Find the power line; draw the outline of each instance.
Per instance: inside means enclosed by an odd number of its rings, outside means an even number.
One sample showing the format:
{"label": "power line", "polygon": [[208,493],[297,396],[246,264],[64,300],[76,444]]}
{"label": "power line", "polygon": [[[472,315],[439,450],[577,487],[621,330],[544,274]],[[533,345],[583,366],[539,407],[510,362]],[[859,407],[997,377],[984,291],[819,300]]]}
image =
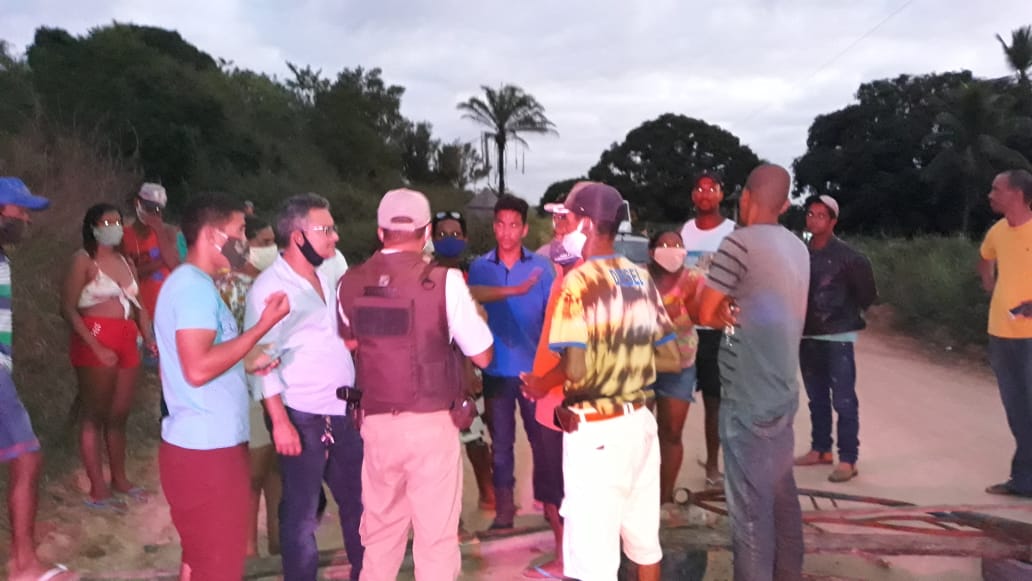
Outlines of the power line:
{"label": "power line", "polygon": [[[848,52],[874,33],[915,1],[913,0],[907,0],[898,7],[836,54],[817,68],[799,83],[805,83],[809,81],[825,69],[833,64]],[[772,106],[772,102],[763,105],[746,118],[744,122],[747,123]]]}

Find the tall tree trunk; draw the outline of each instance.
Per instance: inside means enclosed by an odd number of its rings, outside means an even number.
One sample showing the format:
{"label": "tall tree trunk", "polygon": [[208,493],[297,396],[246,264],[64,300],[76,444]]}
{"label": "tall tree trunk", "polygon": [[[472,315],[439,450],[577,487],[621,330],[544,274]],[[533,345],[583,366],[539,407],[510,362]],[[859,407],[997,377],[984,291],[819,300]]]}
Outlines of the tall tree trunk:
{"label": "tall tree trunk", "polygon": [[506,141],[504,132],[500,132],[495,138],[497,149],[498,173],[498,191],[499,195],[505,194],[505,155]]}

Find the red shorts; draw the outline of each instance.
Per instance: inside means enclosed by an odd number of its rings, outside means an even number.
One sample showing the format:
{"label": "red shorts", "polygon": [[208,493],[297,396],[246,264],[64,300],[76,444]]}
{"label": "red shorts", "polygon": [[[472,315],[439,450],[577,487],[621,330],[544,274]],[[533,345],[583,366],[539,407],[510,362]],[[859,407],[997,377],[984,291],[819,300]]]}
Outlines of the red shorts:
{"label": "red shorts", "polygon": [[[139,331],[135,320],[100,317],[93,317],[83,316],[82,320],[91,333],[101,345],[115,352],[118,357],[117,367],[123,369],[138,367],[140,363],[140,354],[138,344]],[[73,332],[71,336],[69,350],[71,362],[74,367],[105,367],[88,344],[78,334]]]}
{"label": "red shorts", "polygon": [[160,445],[158,458],[161,485],[169,505],[172,521],[180,536],[183,562],[191,567],[193,581],[216,581],[237,580],[243,577],[246,554],[250,505],[250,484],[248,448],[246,443],[227,448],[208,450],[194,450],[182,448],[163,441]]}

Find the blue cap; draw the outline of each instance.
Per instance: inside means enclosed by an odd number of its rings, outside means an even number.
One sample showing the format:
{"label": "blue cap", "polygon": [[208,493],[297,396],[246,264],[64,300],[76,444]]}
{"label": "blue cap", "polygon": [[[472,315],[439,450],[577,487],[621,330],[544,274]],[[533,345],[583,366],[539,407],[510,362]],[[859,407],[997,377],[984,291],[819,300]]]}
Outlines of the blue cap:
{"label": "blue cap", "polygon": [[33,195],[26,186],[19,178],[13,177],[0,177],[0,205],[12,205],[22,207],[31,210],[45,210],[49,205],[49,200],[43,197]]}

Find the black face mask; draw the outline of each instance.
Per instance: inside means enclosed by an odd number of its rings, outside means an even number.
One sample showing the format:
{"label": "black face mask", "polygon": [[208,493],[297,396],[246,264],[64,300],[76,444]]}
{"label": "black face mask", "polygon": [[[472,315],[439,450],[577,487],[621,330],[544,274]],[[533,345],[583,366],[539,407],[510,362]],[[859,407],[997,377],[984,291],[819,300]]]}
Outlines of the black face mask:
{"label": "black face mask", "polygon": [[221,248],[220,252],[228,261],[231,269],[236,270],[242,268],[248,258],[246,241],[229,237],[223,233],[222,234],[227,237]]}
{"label": "black face mask", "polygon": [[324,258],[317,252],[311,244],[306,235],[301,233],[305,243],[298,245],[299,248],[306,260],[314,267],[318,267],[324,262]]}
{"label": "black face mask", "polygon": [[0,244],[16,244],[22,241],[25,235],[27,228],[27,223],[19,219],[7,217],[0,217]]}

